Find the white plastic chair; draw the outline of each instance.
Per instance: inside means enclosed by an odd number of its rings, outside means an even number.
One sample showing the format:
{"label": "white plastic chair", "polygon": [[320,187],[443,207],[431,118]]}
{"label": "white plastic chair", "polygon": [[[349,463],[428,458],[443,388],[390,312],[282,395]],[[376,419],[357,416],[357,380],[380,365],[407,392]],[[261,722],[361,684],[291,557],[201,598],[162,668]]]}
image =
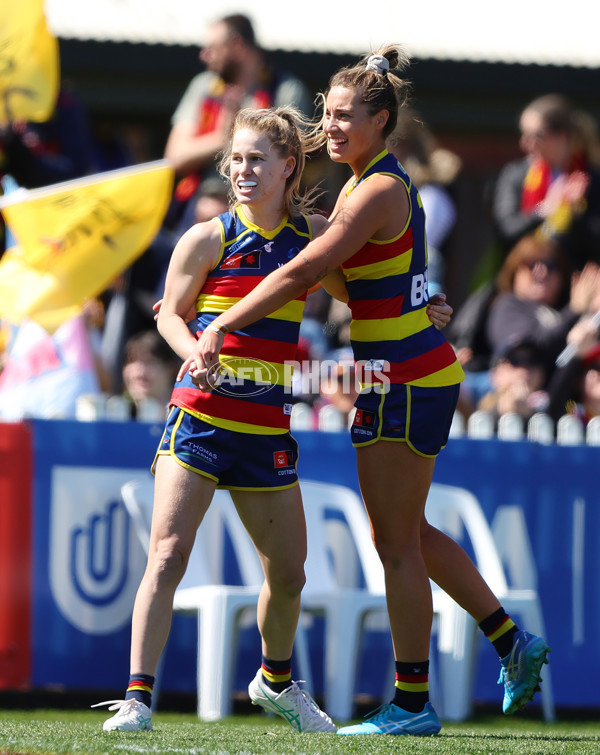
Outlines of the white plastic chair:
{"label": "white plastic chair", "polygon": [[590,418],[586,428],[586,441],[587,445],[592,446],[600,446],[600,416],[596,416]]}
{"label": "white plastic chair", "polygon": [[[378,629],[385,629],[389,638],[389,622],[386,603],[384,570],[371,538],[371,528],[362,500],[353,489],[343,486],[301,479],[301,486],[307,523],[308,539],[308,553],[306,565],[307,582],[303,592],[302,611],[320,614],[325,617],[325,634],[324,651],[325,709],[335,720],[344,721],[351,719],[362,637],[368,623],[378,619]],[[449,634],[447,627],[454,624],[457,614],[454,603],[442,590],[434,589],[433,594],[434,625],[445,629],[444,637]],[[438,685],[433,666],[430,675],[430,694],[434,705],[438,704]],[[395,677],[391,639],[389,639],[391,684]],[[390,681],[386,675],[383,696],[390,694]]]}
{"label": "white plastic chair", "polygon": [[[251,610],[255,622],[257,599],[264,577],[259,558],[227,491],[217,490],[197,534],[186,572],[174,595],[173,611],[198,614],[198,643],[197,666],[198,716],[204,720],[216,720],[231,713],[232,703],[233,669],[239,631],[244,625],[248,610]],[[131,481],[122,486],[121,492],[124,503],[133,520],[138,538],[148,552],[154,489],[153,477],[144,481]],[[313,688],[307,641],[303,628],[299,625],[294,648],[299,671],[308,688]],[[225,533],[229,535],[243,583],[242,587],[225,584],[224,565]]]}
{"label": "white plastic chair", "polygon": [[547,445],[554,443],[554,420],[547,414],[543,412],[535,412],[530,418],[527,424],[527,434],[528,440]]}
{"label": "white plastic chair", "polygon": [[291,430],[310,430],[314,429],[314,413],[312,407],[308,404],[304,402],[300,402],[293,404],[290,420]]}
{"label": "white plastic chair", "polygon": [[150,397],[147,397],[140,402],[138,406],[136,418],[138,422],[159,423],[164,423],[167,416],[167,407],[164,402],[158,400]]}
{"label": "white plastic chair", "polygon": [[[303,611],[322,613],[325,618],[325,708],[332,717],[341,721],[351,719],[361,636],[368,616],[372,614],[387,616],[383,568],[371,539],[369,521],[360,498],[351,488],[307,480],[301,480],[308,533],[307,582],[303,594]],[[537,592],[534,588],[509,588],[491,532],[478,502],[470,492],[459,488],[433,483],[426,507],[430,522],[460,541],[465,527],[473,542],[476,564],[508,612],[524,617],[528,630],[544,636],[543,618]],[[437,586],[432,584],[434,620],[432,642],[437,638],[438,669],[430,666],[430,691],[432,700],[443,719],[460,721],[471,714],[474,671],[479,630],[474,620]],[[339,517],[343,515],[351,540],[345,540],[343,556],[349,563],[338,572],[335,565],[336,555],[331,546],[331,532],[339,529]],[[546,720],[554,720],[554,710],[550,674],[547,666],[543,670],[542,703]],[[350,552],[354,552],[364,576],[364,589],[347,578],[353,563]],[[389,678],[384,693],[389,694]],[[532,574],[531,565],[525,574]],[[517,526],[513,516],[511,526]]]}
{"label": "white plastic chair", "polygon": [[559,418],[557,422],[557,436],[556,440],[558,445],[581,445],[584,441],[584,427],[581,419],[575,415],[566,414]]}
{"label": "white plastic chair", "polygon": [[450,429],[449,438],[458,438],[463,437],[466,433],[466,424],[465,419],[463,414],[457,410],[454,413]]}
{"label": "white plastic chair", "polygon": [[499,440],[512,441],[517,441],[522,439],[524,435],[524,421],[521,415],[516,412],[506,412],[499,417],[497,435]]}
{"label": "white plastic chair", "polygon": [[494,423],[494,419],[491,413],[483,410],[475,410],[469,417],[467,421],[467,433],[468,437],[475,439],[485,440],[493,438],[495,434]]}
{"label": "white plastic chair", "polygon": [[[306,583],[302,597],[302,611],[324,615],[324,691],[325,709],[332,718],[342,721],[351,719],[361,636],[367,616],[374,612],[386,612],[385,590],[383,568],[371,539],[369,522],[361,499],[354,490],[344,486],[300,479],[307,525],[308,551],[306,563]],[[339,526],[340,520],[335,515],[342,516],[352,537],[347,544],[355,553],[362,570],[366,587],[350,586],[344,578],[348,573],[347,569],[335,563],[335,554],[331,547],[330,532]],[[351,554],[346,550],[344,557],[351,560]]]}
{"label": "white plastic chair", "polygon": [[343,413],[335,406],[331,404],[326,404],[319,409],[317,419],[318,429],[322,431],[340,432],[346,428],[346,421]]}
{"label": "white plastic chair", "polygon": [[[524,551],[530,552],[524,519],[514,516],[501,518],[497,526],[497,535],[506,539],[506,535],[518,542],[522,550],[519,564],[511,570],[511,575],[521,572],[521,579],[515,587],[509,586],[494,537],[478,501],[470,491],[456,487],[434,483],[431,487],[426,508],[428,521],[460,542],[466,532],[471,544],[476,566],[507,612],[522,617],[525,628],[537,635],[546,636],[541,605],[534,578],[535,568],[532,556],[526,557]],[[441,705],[441,715],[448,720],[463,720],[471,714],[472,706],[474,671],[479,632],[475,621],[462,609],[455,604],[455,613],[453,622],[447,615],[438,640]],[[550,671],[548,666],[543,666],[541,693],[544,718],[551,722],[555,716]],[[514,554],[514,548],[510,549],[506,546],[505,552]]]}

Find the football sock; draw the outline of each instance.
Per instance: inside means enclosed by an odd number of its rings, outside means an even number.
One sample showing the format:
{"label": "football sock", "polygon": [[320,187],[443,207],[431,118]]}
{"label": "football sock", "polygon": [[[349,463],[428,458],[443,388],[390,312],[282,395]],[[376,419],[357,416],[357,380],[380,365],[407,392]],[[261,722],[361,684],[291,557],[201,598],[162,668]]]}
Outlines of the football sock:
{"label": "football sock", "polygon": [[125,696],[126,700],[131,699],[135,699],[145,704],[150,708],[152,701],[152,691],[155,680],[154,676],[143,674],[132,674],[129,678],[129,682]]}
{"label": "football sock", "polygon": [[407,663],[395,661],[396,672],[395,693],[393,704],[409,712],[421,712],[429,699],[429,686],[428,681],[429,661],[424,661],[412,663]]}
{"label": "football sock", "polygon": [[518,630],[518,628],[503,608],[500,608],[478,624],[487,638],[493,645],[500,658],[506,657],[510,652],[513,646],[514,636]]}
{"label": "football sock", "polygon": [[268,687],[279,694],[290,686],[292,682],[291,663],[291,658],[284,661],[273,660],[269,659],[263,655],[261,665],[263,678]]}

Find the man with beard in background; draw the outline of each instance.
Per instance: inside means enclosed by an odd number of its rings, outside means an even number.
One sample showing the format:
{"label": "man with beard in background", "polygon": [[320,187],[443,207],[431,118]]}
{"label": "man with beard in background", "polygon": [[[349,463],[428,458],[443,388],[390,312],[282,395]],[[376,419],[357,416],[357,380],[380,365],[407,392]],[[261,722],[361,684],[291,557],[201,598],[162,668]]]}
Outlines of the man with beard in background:
{"label": "man with beard in background", "polygon": [[233,14],[216,21],[207,29],[206,42],[199,56],[207,69],[192,79],[172,117],[172,127],[165,149],[165,157],[172,162],[179,178],[167,221],[183,231],[193,224],[193,198],[204,178],[218,175],[215,165],[215,156],[225,145],[236,114],[241,107],[264,108],[292,105],[310,117],[313,112],[312,99],[306,86],[291,74],[275,67],[257,43],[250,18],[241,14]]}

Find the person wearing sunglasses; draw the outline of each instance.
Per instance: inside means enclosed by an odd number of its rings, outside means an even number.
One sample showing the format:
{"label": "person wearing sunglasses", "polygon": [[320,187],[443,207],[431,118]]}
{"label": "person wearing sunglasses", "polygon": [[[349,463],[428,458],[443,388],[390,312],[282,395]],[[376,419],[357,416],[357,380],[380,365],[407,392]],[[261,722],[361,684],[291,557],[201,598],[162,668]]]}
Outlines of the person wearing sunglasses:
{"label": "person wearing sunglasses", "polygon": [[525,236],[516,244],[507,257],[499,273],[497,282],[498,294],[491,305],[486,324],[486,334],[492,353],[501,352],[505,345],[517,338],[531,340],[545,356],[548,377],[552,373],[556,357],[565,346],[568,332],[582,315],[591,314],[600,308],[600,268],[594,263],[588,263],[582,271],[571,272],[571,266],[563,250],[556,241],[536,232]]}

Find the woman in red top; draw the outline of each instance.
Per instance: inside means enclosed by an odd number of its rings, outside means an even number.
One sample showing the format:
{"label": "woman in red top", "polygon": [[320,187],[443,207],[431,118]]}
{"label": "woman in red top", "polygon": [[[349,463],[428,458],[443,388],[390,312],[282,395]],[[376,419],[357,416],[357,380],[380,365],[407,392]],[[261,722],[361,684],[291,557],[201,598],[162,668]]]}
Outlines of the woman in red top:
{"label": "woman in red top", "polygon": [[565,251],[573,268],[582,269],[587,261],[600,262],[600,197],[599,146],[596,124],[587,113],[577,111],[564,96],[556,94],[548,94],[533,100],[522,111],[519,121],[520,136],[519,145],[525,157],[507,164],[499,174],[494,196],[492,212],[498,238],[508,252],[519,239],[537,229],[547,238],[555,238]]}

